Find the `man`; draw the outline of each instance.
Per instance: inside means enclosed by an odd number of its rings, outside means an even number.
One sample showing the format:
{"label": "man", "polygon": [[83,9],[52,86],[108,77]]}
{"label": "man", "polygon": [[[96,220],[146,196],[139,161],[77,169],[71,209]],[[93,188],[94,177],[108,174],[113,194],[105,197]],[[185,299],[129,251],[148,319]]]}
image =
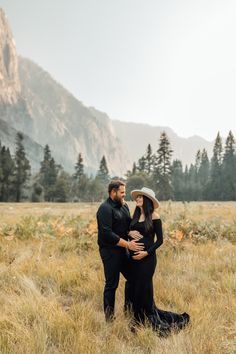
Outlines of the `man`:
{"label": "man", "polygon": [[[138,238],[138,234],[132,241],[128,241],[129,226],[131,219],[128,205],[124,202],[125,194],[125,183],[119,180],[112,180],[108,187],[109,198],[101,204],[97,212],[98,234],[98,245],[104,268],[105,279],[104,296],[104,309],[106,321],[111,321],[114,317],[115,295],[119,282],[120,273],[122,273],[127,280],[128,278],[128,266],[127,249],[134,251],[139,251],[144,249],[144,245],[137,242]],[[125,290],[125,306],[127,306],[129,301],[129,283],[126,281]]]}

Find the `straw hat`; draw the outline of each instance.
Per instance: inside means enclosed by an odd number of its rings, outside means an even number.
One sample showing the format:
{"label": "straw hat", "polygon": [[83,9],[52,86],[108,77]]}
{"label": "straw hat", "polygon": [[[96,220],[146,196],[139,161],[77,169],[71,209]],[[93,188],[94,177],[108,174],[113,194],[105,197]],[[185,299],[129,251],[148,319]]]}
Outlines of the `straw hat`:
{"label": "straw hat", "polygon": [[145,187],[141,188],[143,189],[137,190],[132,190],[131,193],[131,197],[134,201],[138,195],[143,195],[147,197],[152,200],[154,206],[154,210],[155,209],[159,207],[159,201],[156,199],[155,194],[153,190]]}

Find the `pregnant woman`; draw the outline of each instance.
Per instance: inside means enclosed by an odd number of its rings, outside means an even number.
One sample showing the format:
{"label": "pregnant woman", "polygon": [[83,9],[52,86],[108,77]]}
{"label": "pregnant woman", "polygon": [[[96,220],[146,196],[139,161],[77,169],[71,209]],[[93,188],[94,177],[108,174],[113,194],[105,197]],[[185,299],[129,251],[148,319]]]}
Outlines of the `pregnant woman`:
{"label": "pregnant woman", "polygon": [[137,252],[130,252],[131,256],[130,265],[130,277],[132,285],[131,300],[131,305],[135,321],[133,330],[136,324],[144,324],[148,322],[154,330],[158,331],[160,335],[166,335],[170,333],[172,329],[182,329],[189,321],[188,313],[178,314],[168,311],[161,310],[156,307],[153,296],[153,277],[155,270],[157,261],[156,256],[156,251],[163,243],[162,223],[159,216],[155,210],[159,207],[159,203],[155,196],[155,193],[149,188],[144,187],[140,190],[132,190],[131,195],[132,199],[136,201],[136,206],[133,217],[131,222],[129,235],[130,239],[136,238],[145,245],[145,250]]}

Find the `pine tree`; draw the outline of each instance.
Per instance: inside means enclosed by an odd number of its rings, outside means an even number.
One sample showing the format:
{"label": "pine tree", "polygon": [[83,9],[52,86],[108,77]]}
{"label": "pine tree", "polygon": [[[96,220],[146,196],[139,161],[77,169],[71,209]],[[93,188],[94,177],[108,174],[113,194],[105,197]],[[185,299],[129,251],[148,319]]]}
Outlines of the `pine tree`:
{"label": "pine tree", "polygon": [[54,200],[55,188],[57,179],[58,169],[55,163],[54,159],[51,155],[50,147],[47,144],[44,149],[44,158],[42,162],[41,161],[41,166],[39,174],[39,183],[43,186],[44,190],[44,197],[46,201],[52,201]]}
{"label": "pine tree", "polygon": [[99,169],[97,173],[97,177],[102,183],[106,184],[108,183],[110,178],[109,177],[109,171],[107,165],[106,159],[105,156],[103,156],[100,162],[100,164]]}
{"label": "pine tree", "polygon": [[236,166],[235,145],[235,140],[233,135],[231,131],[230,131],[226,140],[225,149],[223,159],[223,189],[222,196],[223,200],[235,200],[236,198]]}
{"label": "pine tree", "polygon": [[189,175],[190,181],[190,187],[192,199],[190,200],[201,200],[202,198],[202,189],[200,180],[199,175],[199,171],[201,163],[201,158],[202,154],[200,150],[198,150],[196,154],[195,160],[195,164],[194,166],[190,166],[189,173],[191,174]]}
{"label": "pine tree", "polygon": [[151,175],[154,166],[153,165],[154,161],[153,158],[152,149],[150,144],[148,144],[145,157],[145,172],[149,175]]}
{"label": "pine tree", "polygon": [[196,154],[195,161],[195,165],[196,175],[198,174],[201,163],[201,157],[202,153],[201,155],[201,150],[198,150]]}
{"label": "pine tree", "polygon": [[132,170],[128,170],[125,175],[128,179],[130,177],[135,174],[136,174],[137,170],[136,164],[134,161],[132,168]]}
{"label": "pine tree", "polygon": [[174,199],[177,200],[184,200],[184,188],[185,184],[184,181],[184,177],[182,163],[180,160],[174,160],[171,169],[172,170],[171,177],[171,181],[173,188]]}
{"label": "pine tree", "polygon": [[218,132],[215,142],[213,150],[213,155],[211,160],[210,175],[210,181],[208,187],[208,198],[211,200],[221,200],[222,198],[222,154],[223,150],[222,145],[222,140],[220,136],[220,133]]}
{"label": "pine tree", "polygon": [[74,177],[78,182],[80,179],[84,174],[84,167],[82,155],[83,154],[79,153],[77,162],[75,166],[75,172]]}
{"label": "pine tree", "polygon": [[71,181],[71,176],[66,172],[65,172],[62,168],[58,174],[57,179],[55,185],[54,193],[53,197],[55,202],[65,202],[68,200],[69,196],[70,187]]}
{"label": "pine tree", "polygon": [[42,163],[41,161],[40,173],[42,176],[42,178],[46,178],[45,177],[49,168],[50,161],[52,157],[51,154],[50,148],[49,147],[47,143],[44,148],[44,157]]}
{"label": "pine tree", "polygon": [[13,196],[14,184],[14,180],[15,164],[10,152],[9,148],[6,149],[4,145],[0,150],[0,201],[8,202]]}
{"label": "pine tree", "polygon": [[84,167],[82,155],[83,154],[79,153],[77,162],[75,166],[75,173],[73,176],[74,182],[73,180],[72,190],[74,195],[73,196],[73,200],[84,201],[86,200],[86,197],[88,193],[88,190],[89,180],[87,176],[84,172]]}
{"label": "pine tree", "polygon": [[26,157],[26,155],[23,143],[24,138],[22,133],[18,132],[16,136],[16,149],[14,161],[15,161],[15,178],[14,183],[16,199],[16,202],[20,202],[22,196],[23,189],[26,185],[26,181],[27,182],[30,176],[30,171],[31,169],[29,161]]}
{"label": "pine tree", "polygon": [[152,153],[152,149],[150,144],[148,144],[146,151],[146,153],[138,160],[138,164],[137,168],[140,172],[144,172],[150,176],[153,170],[154,158],[153,154]]}
{"label": "pine tree", "polygon": [[190,200],[194,201],[199,199],[199,188],[197,188],[196,177],[196,166],[192,164],[190,164],[190,166],[188,170],[188,191],[187,196],[188,194],[188,199],[186,200]]}
{"label": "pine tree", "polygon": [[198,173],[200,185],[200,190],[201,200],[206,200],[207,198],[208,190],[208,186],[210,174],[210,164],[206,149],[203,149],[201,156],[201,160],[199,169]]}
{"label": "pine tree", "polygon": [[165,132],[163,132],[160,137],[160,141],[159,148],[157,151],[156,166],[155,165],[153,176],[156,187],[158,197],[162,200],[167,200],[172,198],[173,196],[173,190],[171,182],[171,160],[172,152],[173,152],[170,147],[170,143],[167,136]]}
{"label": "pine tree", "polygon": [[135,175],[137,172],[137,167],[135,161],[133,164],[132,171],[132,175]]}
{"label": "pine tree", "polygon": [[189,201],[189,174],[188,167],[186,164],[184,172],[184,182],[183,195],[183,199]]}
{"label": "pine tree", "polygon": [[138,170],[141,172],[145,172],[146,166],[146,161],[144,156],[142,156],[138,161]]}

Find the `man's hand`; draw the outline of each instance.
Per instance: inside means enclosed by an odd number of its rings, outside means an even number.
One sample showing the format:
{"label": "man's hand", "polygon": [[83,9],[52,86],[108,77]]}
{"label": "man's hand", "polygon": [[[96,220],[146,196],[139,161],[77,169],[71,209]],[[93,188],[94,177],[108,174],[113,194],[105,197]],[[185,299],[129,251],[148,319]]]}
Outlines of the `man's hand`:
{"label": "man's hand", "polygon": [[136,252],[141,251],[144,249],[144,244],[142,243],[137,243],[137,241],[133,240],[129,242],[128,245],[129,250],[136,251]]}
{"label": "man's hand", "polygon": [[135,260],[140,260],[147,256],[148,256],[148,252],[146,251],[138,251],[140,252],[135,252],[135,255],[131,257]]}
{"label": "man's hand", "polygon": [[132,238],[136,240],[140,240],[143,236],[141,235],[139,231],[135,230],[130,230],[132,231],[129,231],[128,235]]}

